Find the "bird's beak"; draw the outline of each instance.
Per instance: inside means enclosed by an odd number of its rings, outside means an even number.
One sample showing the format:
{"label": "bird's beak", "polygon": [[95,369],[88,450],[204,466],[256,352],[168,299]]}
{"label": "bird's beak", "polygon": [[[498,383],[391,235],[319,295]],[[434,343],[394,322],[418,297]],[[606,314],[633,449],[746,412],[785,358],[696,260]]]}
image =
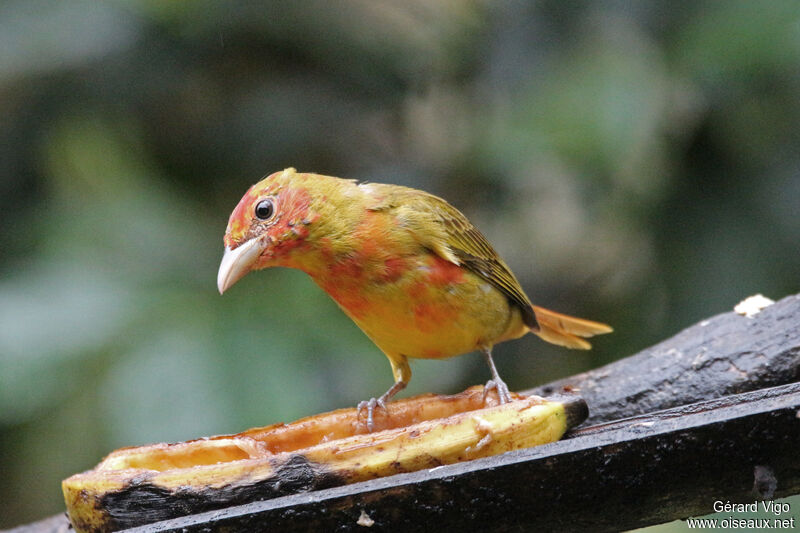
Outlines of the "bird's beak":
{"label": "bird's beak", "polygon": [[234,249],[226,247],[223,255],[218,273],[217,283],[220,294],[222,294],[229,288],[250,271],[263,250],[262,240],[257,237],[245,242]]}

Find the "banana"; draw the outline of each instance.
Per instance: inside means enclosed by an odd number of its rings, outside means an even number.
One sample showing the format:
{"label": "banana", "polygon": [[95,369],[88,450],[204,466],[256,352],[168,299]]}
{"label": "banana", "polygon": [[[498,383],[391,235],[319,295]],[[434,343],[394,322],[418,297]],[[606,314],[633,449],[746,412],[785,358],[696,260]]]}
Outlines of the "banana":
{"label": "banana", "polygon": [[289,424],[277,424],[232,435],[212,437],[172,444],[159,444],[115,450],[93,469],[70,477],[61,483],[72,527],[81,532],[105,532],[239,504],[470,460],[556,441],[570,428],[585,420],[588,413],[584,400],[576,397],[561,402],[513,394],[514,401],[499,406],[493,393],[484,398],[483,387],[474,387],[454,396],[423,395],[390,403],[385,410],[376,410],[375,431],[368,433],[357,409],[342,409],[305,418]]}

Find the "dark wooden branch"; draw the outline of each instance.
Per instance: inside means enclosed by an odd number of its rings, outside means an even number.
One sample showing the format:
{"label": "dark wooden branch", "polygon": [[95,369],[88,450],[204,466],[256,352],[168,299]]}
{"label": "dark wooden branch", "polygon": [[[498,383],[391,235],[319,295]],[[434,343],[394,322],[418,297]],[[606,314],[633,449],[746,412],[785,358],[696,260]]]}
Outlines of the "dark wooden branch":
{"label": "dark wooden branch", "polygon": [[[374,523],[370,530],[423,530],[464,527],[501,531],[550,530],[616,531],[707,513],[715,500],[750,501],[800,493],[800,470],[796,450],[800,437],[800,385],[791,383],[800,379],[800,295],[783,299],[750,319],[731,312],[708,319],[643,352],[592,371],[527,391],[545,395],[578,389],[589,405],[591,426],[578,430],[560,442],[480,460],[304,494],[292,495],[163,522],[138,531],[206,531],[226,527],[244,531],[263,531],[264,524],[281,531],[330,530],[366,530],[357,522],[363,510]],[[27,531],[53,531],[51,527]]]}
{"label": "dark wooden branch", "polygon": [[9,530],[5,533],[74,533],[74,532],[65,514],[59,514],[41,520],[36,522],[24,525]]}
{"label": "dark wooden branch", "polygon": [[800,294],[784,298],[749,319],[731,311],[700,322],[662,342],[637,354],[602,367],[530,390],[525,393],[546,396],[562,390],[578,390],[589,406],[590,415],[584,426],[615,420],[699,401],[800,381]]}
{"label": "dark wooden branch", "polygon": [[363,511],[374,523],[370,531],[430,531],[434,530],[515,531],[620,531],[711,512],[714,500],[745,502],[800,493],[800,463],[797,459],[797,444],[800,440],[800,384],[791,384],[681,407],[576,431],[572,438],[547,445],[453,465],[304,494],[288,496],[172,520],[128,531],[196,532],[222,529],[247,532],[263,531],[266,524],[274,531],[368,531],[357,523]]}

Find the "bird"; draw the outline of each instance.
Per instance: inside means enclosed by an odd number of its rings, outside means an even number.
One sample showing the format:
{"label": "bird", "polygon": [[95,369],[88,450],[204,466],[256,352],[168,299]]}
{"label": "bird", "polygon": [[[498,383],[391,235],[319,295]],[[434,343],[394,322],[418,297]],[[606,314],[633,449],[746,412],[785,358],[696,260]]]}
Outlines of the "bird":
{"label": "bird", "polygon": [[388,358],[395,383],[379,397],[358,403],[359,414],[366,410],[367,427],[373,431],[375,408],[383,408],[412,379],[409,358],[442,359],[477,351],[481,352],[492,374],[483,391],[495,390],[500,404],[512,401],[508,387],[498,374],[492,355],[492,346],[531,333],[550,343],[574,349],[590,349],[586,338],[613,331],[607,324],[565,315],[532,304],[511,270],[487,240],[459,210],[435,195],[409,187],[297,172],[293,167],[271,174],[249,188],[230,215],[224,238],[224,251],[216,281],[221,295],[250,271],[280,266],[298,269],[308,274],[317,285],[323,289]]}

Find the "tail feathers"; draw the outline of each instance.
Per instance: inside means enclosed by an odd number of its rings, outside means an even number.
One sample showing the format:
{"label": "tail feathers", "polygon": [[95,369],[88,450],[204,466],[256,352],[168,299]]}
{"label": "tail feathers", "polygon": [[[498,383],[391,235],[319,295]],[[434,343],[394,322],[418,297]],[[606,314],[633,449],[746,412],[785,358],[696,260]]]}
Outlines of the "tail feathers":
{"label": "tail feathers", "polygon": [[575,349],[591,349],[591,344],[583,338],[596,335],[608,333],[614,330],[605,324],[562,314],[537,306],[533,307],[539,326],[539,330],[533,332],[547,342]]}

